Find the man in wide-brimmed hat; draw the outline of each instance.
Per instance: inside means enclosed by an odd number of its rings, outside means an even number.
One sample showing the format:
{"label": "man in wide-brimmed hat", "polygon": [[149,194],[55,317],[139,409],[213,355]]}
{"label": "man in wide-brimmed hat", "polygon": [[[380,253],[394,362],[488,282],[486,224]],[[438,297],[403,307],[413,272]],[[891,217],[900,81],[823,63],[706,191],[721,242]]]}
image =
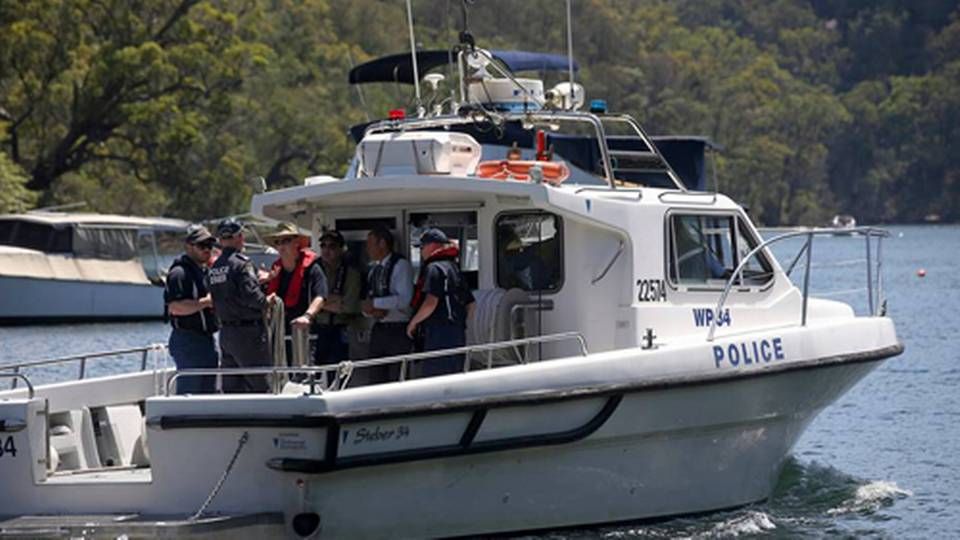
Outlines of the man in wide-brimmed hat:
{"label": "man in wide-brimmed hat", "polygon": [[[279,259],[272,264],[271,277],[267,284],[267,293],[275,293],[283,300],[286,335],[290,334],[293,327],[310,328],[313,321],[323,308],[328,292],[327,282],[322,267],[316,263],[318,259],[317,254],[308,248],[310,238],[300,231],[298,227],[291,223],[281,223],[264,239],[277,249],[280,255]],[[292,359],[291,348],[288,342],[288,361]]]}

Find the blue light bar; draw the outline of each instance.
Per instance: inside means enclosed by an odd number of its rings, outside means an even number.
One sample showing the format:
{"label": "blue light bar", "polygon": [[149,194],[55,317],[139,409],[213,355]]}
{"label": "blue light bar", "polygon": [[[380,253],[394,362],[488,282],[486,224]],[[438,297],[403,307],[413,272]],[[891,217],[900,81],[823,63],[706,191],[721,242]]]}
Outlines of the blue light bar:
{"label": "blue light bar", "polygon": [[608,109],[607,102],[603,99],[593,99],[590,103],[590,113],[606,113]]}

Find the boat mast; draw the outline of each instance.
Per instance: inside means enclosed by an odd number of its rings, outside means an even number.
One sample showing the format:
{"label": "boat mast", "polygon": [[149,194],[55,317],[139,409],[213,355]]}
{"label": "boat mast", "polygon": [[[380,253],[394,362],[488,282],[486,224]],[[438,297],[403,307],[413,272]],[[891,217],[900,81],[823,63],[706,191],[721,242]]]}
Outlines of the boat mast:
{"label": "boat mast", "polygon": [[412,12],[411,0],[406,0],[406,4],[408,20],[409,33],[411,48],[413,74],[418,118],[423,118],[425,114],[425,110],[422,103],[420,88],[420,80],[417,61],[417,55]]}
{"label": "boat mast", "polygon": [[572,34],[572,14],[571,4],[572,0],[566,0],[567,20],[567,31],[568,53],[568,66],[570,90],[570,109],[573,109],[573,105],[575,102],[574,69]]}

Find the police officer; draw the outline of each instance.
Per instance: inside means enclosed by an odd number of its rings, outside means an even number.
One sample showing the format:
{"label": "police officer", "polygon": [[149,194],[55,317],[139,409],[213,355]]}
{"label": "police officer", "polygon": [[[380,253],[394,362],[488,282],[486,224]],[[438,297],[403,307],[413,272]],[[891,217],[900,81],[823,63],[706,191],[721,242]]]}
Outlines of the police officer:
{"label": "police officer", "polygon": [[[217,232],[223,251],[210,271],[210,290],[215,310],[221,326],[220,337],[221,367],[229,368],[270,367],[272,361],[264,315],[272,298],[264,293],[260,286],[258,273],[249,258],[242,253],[244,244],[243,225],[234,219],[228,218],[218,223]],[[268,378],[264,375],[224,376],[223,384],[225,392],[265,392],[269,390]]]}
{"label": "police officer", "polygon": [[[406,333],[412,340],[418,329],[422,336],[422,351],[430,351],[461,347],[466,345],[466,323],[473,309],[475,300],[459,268],[459,249],[451,244],[444,232],[435,227],[424,232],[419,239],[421,259],[422,263],[412,303],[415,313],[407,326]],[[419,374],[425,377],[461,372],[466,357],[462,354],[420,361]]]}
{"label": "police officer", "polygon": [[[167,273],[164,294],[164,298],[173,328],[169,340],[169,351],[178,369],[200,369],[217,368],[219,360],[213,337],[218,328],[212,309],[213,304],[208,289],[208,264],[216,241],[212,234],[202,225],[193,225],[188,228],[185,240],[185,253],[174,261]],[[180,377],[177,382],[177,394],[213,393],[215,389],[215,377],[211,376]]]}
{"label": "police officer", "polygon": [[[371,330],[369,356],[373,358],[399,355],[411,352],[413,343],[405,331],[412,312],[410,303],[413,293],[412,268],[408,260],[400,254],[394,252],[394,241],[392,233],[386,227],[375,227],[368,235],[366,245],[367,254],[371,262],[367,279],[368,297],[362,304],[362,310],[365,316],[376,320]],[[369,369],[370,382],[390,382],[398,379],[399,373],[399,364]]]}

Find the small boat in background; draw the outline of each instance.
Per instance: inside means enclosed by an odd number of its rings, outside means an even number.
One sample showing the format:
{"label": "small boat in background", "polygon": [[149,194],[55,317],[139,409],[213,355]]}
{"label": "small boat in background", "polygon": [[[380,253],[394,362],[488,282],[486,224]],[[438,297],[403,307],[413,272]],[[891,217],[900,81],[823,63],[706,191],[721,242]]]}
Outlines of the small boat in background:
{"label": "small boat in background", "polygon": [[188,222],[176,219],[135,217],[90,213],[73,213],[39,211],[22,214],[0,215],[0,324],[25,324],[41,322],[71,322],[162,318],[164,314],[162,288],[163,276],[173,260],[182,250],[183,239]]}
{"label": "small boat in background", "polygon": [[846,214],[838,214],[833,217],[831,221],[831,227],[836,230],[835,235],[850,235],[852,230],[857,226],[857,221],[852,215]]}

